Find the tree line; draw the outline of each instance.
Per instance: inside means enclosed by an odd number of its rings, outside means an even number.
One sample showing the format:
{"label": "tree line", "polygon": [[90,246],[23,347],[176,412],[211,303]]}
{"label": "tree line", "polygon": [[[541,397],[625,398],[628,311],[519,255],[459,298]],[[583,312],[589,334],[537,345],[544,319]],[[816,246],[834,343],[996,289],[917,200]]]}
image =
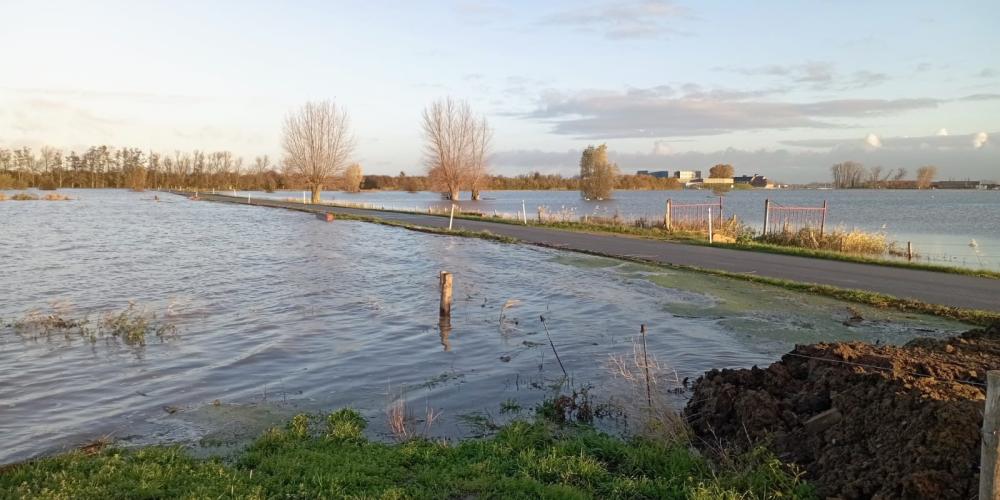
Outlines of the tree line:
{"label": "tree line", "polygon": [[868,188],[873,189],[927,189],[931,187],[937,174],[937,166],[923,166],[917,169],[915,179],[906,179],[908,172],[907,168],[885,169],[881,166],[865,167],[861,162],[847,161],[835,164],[831,168],[833,186],[837,188],[848,189]]}
{"label": "tree line", "polygon": [[[139,190],[150,188],[173,188],[193,190],[242,190],[263,191],[308,189],[307,182],[279,166],[266,155],[255,157],[249,161],[229,151],[196,151],[166,154],[134,148],[116,148],[105,144],[67,153],[56,148],[44,147],[37,151],[29,147],[10,149],[0,148],[0,189],[21,189],[32,187],[47,189],[74,188],[126,188]],[[329,188],[350,191],[366,190],[431,191],[439,189],[427,175],[408,175],[404,172],[394,175],[364,175],[360,164],[352,163],[345,169],[342,177],[331,177],[324,182]],[[486,175],[480,183],[483,190],[577,190],[580,186],[580,178],[535,172],[513,176]],[[635,190],[678,189],[682,186],[674,179],[664,179],[643,175],[619,175],[614,178],[614,189]]]}

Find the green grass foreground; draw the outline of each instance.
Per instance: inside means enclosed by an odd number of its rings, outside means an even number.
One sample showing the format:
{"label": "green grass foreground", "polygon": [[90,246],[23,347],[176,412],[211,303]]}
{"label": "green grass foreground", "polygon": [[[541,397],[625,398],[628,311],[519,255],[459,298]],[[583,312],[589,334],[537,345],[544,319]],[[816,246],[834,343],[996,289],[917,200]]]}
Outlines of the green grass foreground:
{"label": "green grass foreground", "polygon": [[669,444],[640,438],[625,440],[602,434],[588,427],[558,426],[542,420],[512,422],[491,438],[459,441],[456,445],[417,438],[393,445],[369,441],[364,436],[365,420],[353,410],[339,410],[324,418],[295,417],[285,429],[272,429],[230,460],[192,458],[178,447],[153,447],[128,451],[109,448],[92,455],[80,451],[0,469],[0,498],[12,498],[392,498],[694,498],[698,499],[811,498],[813,490],[786,466],[762,449],[744,456],[725,467],[718,468],[682,443]]}

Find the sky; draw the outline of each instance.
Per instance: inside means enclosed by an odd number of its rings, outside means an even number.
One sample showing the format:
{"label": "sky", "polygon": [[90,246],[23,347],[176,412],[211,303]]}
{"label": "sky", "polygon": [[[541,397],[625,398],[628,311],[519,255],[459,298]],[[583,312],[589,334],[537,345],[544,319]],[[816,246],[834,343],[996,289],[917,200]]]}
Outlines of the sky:
{"label": "sky", "polygon": [[903,1],[674,2],[670,1],[370,1],[90,1],[0,0],[0,143],[0,147],[49,145],[70,151],[98,143],[155,150],[229,150],[248,159],[264,154],[279,159],[283,117],[306,101],[331,99],[349,111],[358,146],[354,156],[368,174],[419,174],[425,171],[420,116],[427,103],[448,96],[467,100],[494,128],[491,169],[506,176],[535,171],[573,175],[586,145],[605,143],[624,173],[640,170],[705,170],[717,163],[732,163],[739,174],[759,173],[783,182],[826,181],[833,163],[850,160],[887,169],[937,165],[940,179],[1000,179],[1000,3],[989,1],[921,2]]}

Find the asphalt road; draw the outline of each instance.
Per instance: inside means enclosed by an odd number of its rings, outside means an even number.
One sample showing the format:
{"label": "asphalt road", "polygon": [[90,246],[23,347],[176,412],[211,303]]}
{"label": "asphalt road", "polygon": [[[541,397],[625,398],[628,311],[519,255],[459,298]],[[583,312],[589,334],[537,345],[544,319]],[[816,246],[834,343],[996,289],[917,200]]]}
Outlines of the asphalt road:
{"label": "asphalt road", "polygon": [[[699,267],[787,280],[878,292],[902,298],[909,298],[935,304],[1000,312],[1000,280],[954,274],[786,255],[693,245],[619,236],[585,233],[546,228],[473,220],[455,219],[453,228],[482,231],[513,237],[528,243],[576,251],[593,252],[613,256],[631,257],[668,264]],[[439,216],[302,204],[275,200],[253,199],[249,204],[318,212],[339,213],[371,217],[417,225],[442,228],[447,227],[449,219]],[[231,196],[200,194],[205,200],[247,204],[246,199]]]}

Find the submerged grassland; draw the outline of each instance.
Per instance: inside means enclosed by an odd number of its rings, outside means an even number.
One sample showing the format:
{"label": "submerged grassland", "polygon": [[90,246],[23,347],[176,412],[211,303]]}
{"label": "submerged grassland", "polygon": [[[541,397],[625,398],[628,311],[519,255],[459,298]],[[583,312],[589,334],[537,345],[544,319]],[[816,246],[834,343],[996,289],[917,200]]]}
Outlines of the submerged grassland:
{"label": "submerged grassland", "polygon": [[800,479],[799,474],[762,449],[722,463],[710,462],[682,440],[642,438],[619,439],[582,424],[558,424],[541,419],[511,422],[490,438],[466,440],[454,443],[416,438],[393,444],[370,441],[363,434],[367,422],[356,411],[344,409],[323,417],[296,416],[285,428],[271,429],[231,459],[196,459],[177,447],[153,447],[134,450],[106,449],[94,452],[77,451],[28,463],[0,468],[0,497],[9,498],[279,498],[458,498],[462,497],[513,498],[677,498],[732,499],[753,498],[812,498],[812,489]]}

